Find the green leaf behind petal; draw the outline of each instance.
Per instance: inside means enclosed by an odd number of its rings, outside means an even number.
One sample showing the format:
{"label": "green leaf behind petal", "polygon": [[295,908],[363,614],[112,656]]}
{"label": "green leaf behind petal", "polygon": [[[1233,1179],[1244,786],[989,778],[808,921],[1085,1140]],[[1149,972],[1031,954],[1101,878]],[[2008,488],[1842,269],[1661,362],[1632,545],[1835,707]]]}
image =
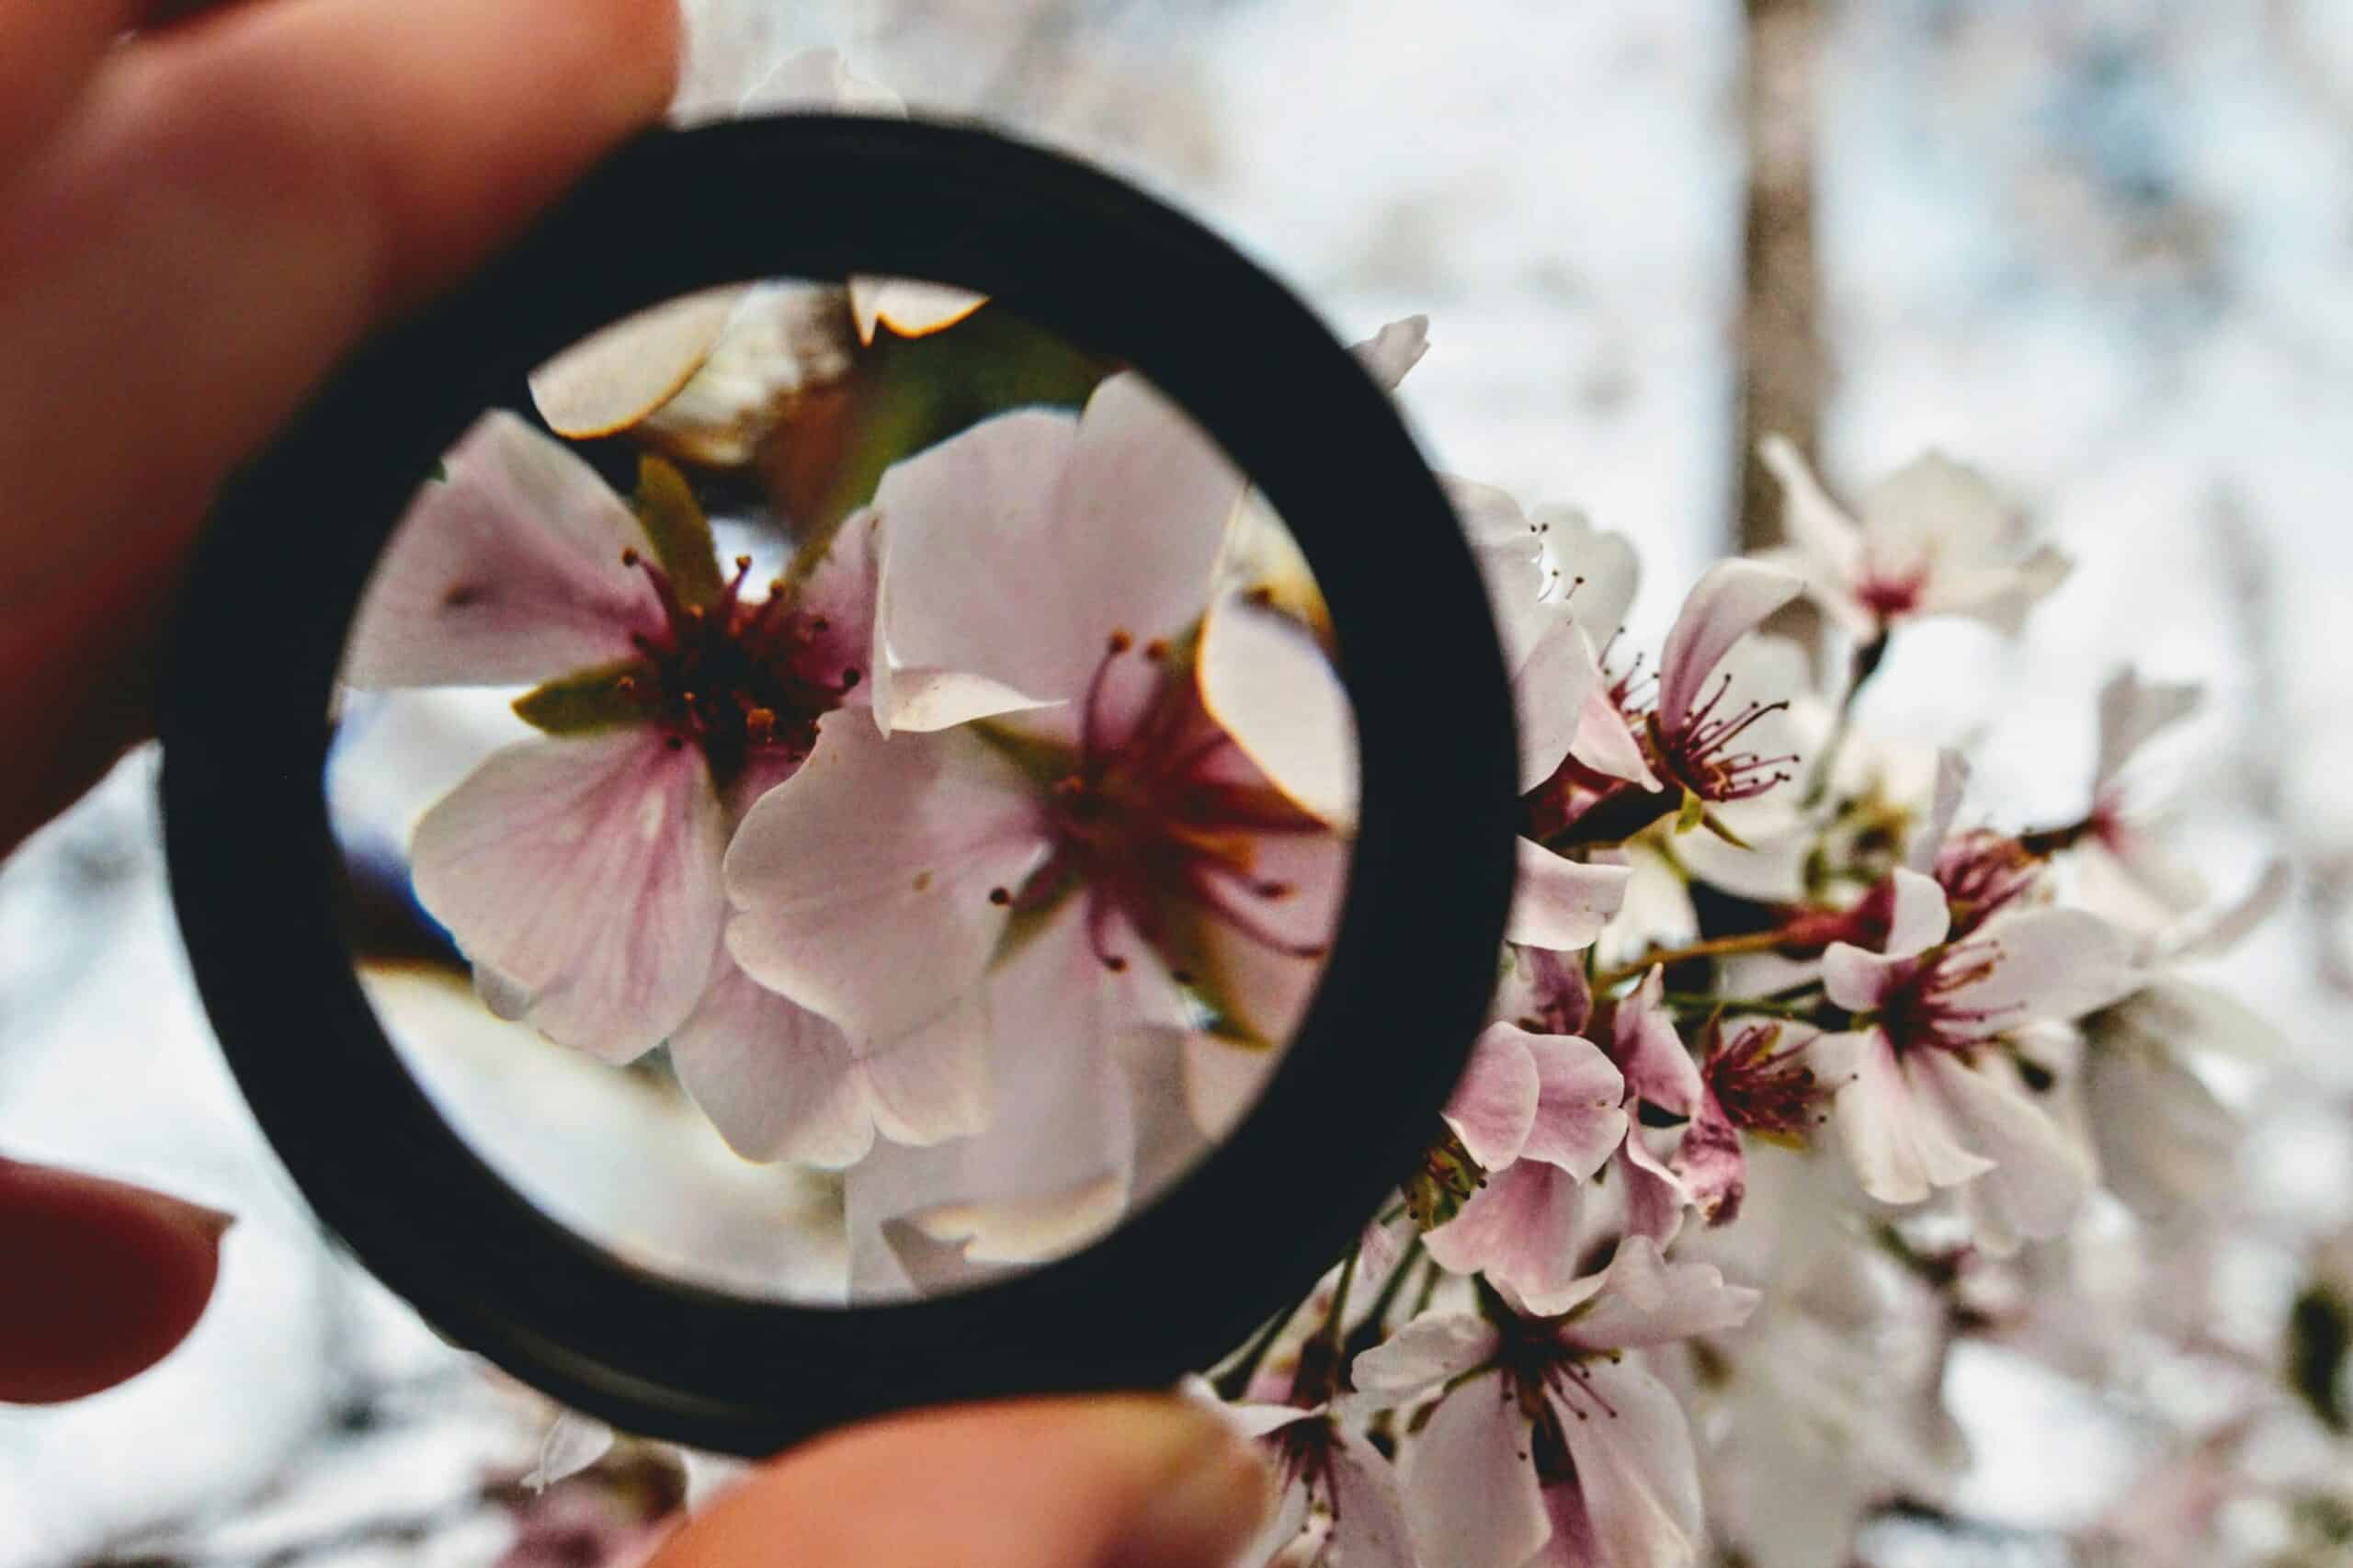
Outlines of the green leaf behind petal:
{"label": "green leaf behind petal", "polygon": [[666,460],[650,454],[641,457],[639,482],[632,506],[680,603],[693,608],[715,603],[723,586],[710,522],[683,474]]}

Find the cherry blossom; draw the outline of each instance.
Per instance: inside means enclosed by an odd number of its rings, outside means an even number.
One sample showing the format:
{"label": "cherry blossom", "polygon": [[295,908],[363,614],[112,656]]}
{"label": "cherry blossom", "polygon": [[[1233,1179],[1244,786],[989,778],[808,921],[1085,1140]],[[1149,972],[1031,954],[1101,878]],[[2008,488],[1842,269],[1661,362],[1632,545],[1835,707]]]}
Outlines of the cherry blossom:
{"label": "cherry blossom", "polygon": [[[1822,974],[1830,1002],[1857,1013],[1857,1028],[1812,1047],[1817,1066],[1849,1079],[1837,1091],[1834,1118],[1858,1177],[1870,1196],[1891,1203],[1916,1203],[1935,1189],[1982,1180],[2028,1238],[2053,1235],[2068,1222],[2092,1179],[2087,1158],[2034,1099],[2002,1037],[2035,1023],[2069,1020],[2116,1000],[2135,983],[2128,949],[2113,926],[2079,910],[2043,908],[2003,913],[1961,941],[1946,941],[1950,921],[1941,889],[1917,885],[1881,955],[1839,943],[1824,953]],[[1906,868],[1894,876],[1927,881]]]}
{"label": "cherry blossom", "polygon": [[1775,744],[1791,697],[1784,690],[1761,700],[1724,665],[1734,647],[1802,590],[1802,581],[1788,573],[1751,562],[1731,561],[1711,568],[1688,596],[1665,643],[1655,683],[1655,700],[1644,705],[1637,666],[1610,682],[1602,712],[1581,723],[1566,761],[1549,778],[1532,787],[1527,807],[1535,837],[1550,844],[1571,833],[1586,842],[1617,842],[1668,817],[1683,829],[1707,823],[1720,834],[1735,837],[1710,808],[1755,799],[1790,780],[1798,757]]}
{"label": "cherry blossom", "polygon": [[897,1221],[977,1262],[1057,1251],[1120,1210],[1139,1136],[1124,1051],[1181,1050],[1193,1113],[1212,1134],[1241,1111],[1311,994],[1346,874],[1347,840],[1271,783],[1203,707],[1191,652],[1242,480],[1220,453],[1138,377],[1105,381],[1078,417],[1038,409],[997,416],[897,466],[882,479],[871,513],[881,561],[870,719],[844,711],[825,719],[817,757],[751,811],[727,858],[730,949],[749,973],[867,1042],[956,1040],[984,1063],[986,1133],[946,1147],[878,1155],[852,1177],[853,1232],[868,1237]]}
{"label": "cherry blossom", "polygon": [[[369,585],[347,658],[345,679],[361,688],[536,684],[515,710],[544,733],[495,752],[418,821],[411,846],[416,896],[472,960],[483,998],[561,1043],[622,1063],[667,1040],[682,1080],[739,1153],[840,1165],[858,1159],[870,1141],[877,1106],[846,1040],[822,1018],[748,983],[722,954],[722,862],[732,829],[763,791],[791,774],[812,753],[824,715],[859,703],[875,588],[867,536],[850,529],[810,576],[749,594],[749,557],[722,577],[702,515],[676,472],[651,462],[635,513],[580,460],[505,413],[487,415],[448,457],[445,478],[424,487]],[[962,1130],[961,1110],[925,1123],[883,1110],[893,1135],[922,1139]]]}
{"label": "cherry blossom", "polygon": [[1784,487],[1785,524],[1793,543],[1766,557],[1802,574],[1808,595],[1860,642],[1869,644],[1905,619],[1961,614],[2014,632],[2029,609],[2058,586],[2069,570],[2068,559],[2046,544],[2022,555],[2017,517],[1981,474],[1938,453],[1927,453],[1882,479],[1864,493],[1853,516],[1829,498],[1793,444],[1774,435],[1760,443],[1760,456]]}
{"label": "cherry blossom", "polygon": [[1286,1403],[1244,1403],[1226,1407],[1225,1415],[1245,1434],[1260,1439],[1276,1471],[1280,1489],[1275,1513],[1252,1547],[1237,1561],[1255,1565],[1276,1558],[1313,1527],[1320,1527],[1320,1540],[1295,1560],[1313,1568],[1326,1562],[1350,1568],[1413,1568],[1418,1562],[1395,1471],[1376,1448],[1325,1402],[1304,1407]]}
{"label": "cherry blossom", "polygon": [[1423,1557],[1463,1568],[1675,1568],[1695,1562],[1706,1541],[1697,1467],[1688,1422],[1674,1394],[1630,1355],[1745,1322],[1759,1299],[1754,1290],[1728,1285],[1711,1265],[1666,1263],[1648,1238],[1635,1237],[1622,1246],[1597,1295],[1564,1317],[1526,1317],[1490,1294],[1481,1313],[1440,1312],[1420,1317],[1354,1361],[1355,1382],[1370,1401],[1403,1405],[1437,1393],[1437,1405],[1404,1452],[1400,1477]]}

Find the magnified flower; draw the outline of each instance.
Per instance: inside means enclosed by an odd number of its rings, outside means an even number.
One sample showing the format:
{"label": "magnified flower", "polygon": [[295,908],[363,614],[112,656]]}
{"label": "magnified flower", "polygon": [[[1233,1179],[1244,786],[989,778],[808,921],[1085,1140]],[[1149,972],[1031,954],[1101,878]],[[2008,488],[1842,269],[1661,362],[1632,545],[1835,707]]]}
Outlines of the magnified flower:
{"label": "magnified flower", "polygon": [[1634,1237],[1620,1251],[1599,1294],[1565,1317],[1529,1317],[1489,1297],[1484,1315],[1451,1312],[1423,1316],[1354,1361],[1355,1381],[1368,1398],[1400,1405],[1437,1392],[1438,1405],[1405,1450],[1401,1479],[1423,1557],[1455,1568],[1640,1568],[1692,1563],[1706,1542],[1696,1460],[1684,1411],[1668,1389],[1628,1355],[1744,1323],[1757,1302],[1756,1291],[1726,1285],[1715,1267],[1665,1263],[1649,1240]]}
{"label": "magnified flower", "polygon": [[[796,394],[845,376],[857,345],[871,342],[881,325],[904,337],[938,331],[961,320],[985,302],[981,295],[920,280],[854,276],[844,288],[813,282],[736,285],[707,290],[644,311],[592,336],[534,371],[530,382],[535,403],[551,428],[575,439],[610,435],[639,426],[688,457],[722,465],[746,462]],[[801,109],[904,119],[905,104],[891,90],[856,76],[833,50],[813,50],[790,56],[742,89],[727,61],[699,61],[698,81],[672,115],[685,123]]]}
{"label": "magnified flower", "polygon": [[882,564],[872,716],[834,715],[813,763],[753,810],[728,858],[729,946],[752,975],[871,1042],[933,1028],[980,1041],[995,1079],[987,1134],[919,1158],[897,1153],[858,1173],[852,1207],[919,1218],[932,1239],[956,1238],[972,1259],[1052,1251],[1074,1233],[1046,1217],[1060,1202],[1071,1228],[1117,1212],[1135,1135],[1116,1054],[1142,1030],[1173,1029],[1210,1063],[1196,1077],[1195,1108],[1221,1131],[1306,1003],[1335,918],[1348,853],[1344,837],[1273,785],[1202,706],[1190,653],[1241,477],[1174,407],[1132,374],[1106,381],[1080,416],[1029,410],[995,418],[891,470],[873,503]]}
{"label": "magnified flower", "polygon": [[1852,517],[1829,498],[1795,447],[1784,437],[1769,435],[1760,445],[1760,456],[1782,484],[1787,500],[1783,517],[1793,544],[1768,557],[1803,574],[1808,594],[1860,641],[1874,642],[1899,620],[1938,615],[1965,615],[2014,632],[2027,611],[2058,586],[2071,567],[2068,559],[2047,544],[2022,555],[2018,519],[1981,474],[1938,453],[1926,454],[1867,489]]}
{"label": "magnified flower", "polygon": [[497,751],[420,819],[411,846],[416,896],[475,964],[478,988],[503,1016],[528,1019],[552,1040],[620,1063],[669,1039],[682,1079],[742,1153],[841,1164],[856,1158],[870,1137],[838,1030],[748,983],[721,954],[721,864],[732,827],[761,792],[790,775],[815,747],[821,716],[858,702],[875,588],[865,535],[849,530],[813,574],[750,595],[748,557],[722,578],[705,520],[676,472],[651,462],[634,514],[583,461],[503,412],[475,426],[417,499],[371,583],[354,629],[344,677],[358,687],[540,684],[516,702],[517,712],[546,733]]}
{"label": "magnified flower", "polygon": [[[2021,1236],[2046,1237],[2065,1227],[2093,1175],[2082,1150],[2034,1100],[2004,1048],[2002,1036],[2032,1024],[2069,1020],[2117,999],[2135,983],[2127,947],[2112,927],[2082,911],[2045,908],[2002,914],[1960,942],[1945,942],[1949,921],[1941,892],[1923,888],[1902,904],[1909,913],[1879,955],[1842,943],[1825,952],[1822,974],[1831,1002],[1859,1014],[1858,1028],[1814,1043],[1817,1066],[1850,1080],[1838,1090],[1834,1116],[1856,1174],[1870,1195],[1891,1203],[1918,1202],[1935,1189],[1984,1178],[1995,1183]],[[1926,881],[1907,869],[1894,875]]]}

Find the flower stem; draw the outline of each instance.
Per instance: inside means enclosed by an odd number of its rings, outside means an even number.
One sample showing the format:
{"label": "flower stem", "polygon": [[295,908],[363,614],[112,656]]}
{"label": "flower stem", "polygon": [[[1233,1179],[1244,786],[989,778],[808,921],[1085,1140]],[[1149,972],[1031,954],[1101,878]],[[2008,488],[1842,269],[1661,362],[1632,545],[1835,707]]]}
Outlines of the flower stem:
{"label": "flower stem", "polygon": [[[1344,1366],[1352,1365],[1355,1356],[1378,1344],[1385,1334],[1388,1316],[1424,1251],[1418,1233],[1409,1240],[1404,1253],[1382,1286],[1363,1321],[1343,1344]],[[1343,1374],[1344,1384],[1352,1382]]]}
{"label": "flower stem", "polygon": [[1292,1403],[1308,1406],[1325,1403],[1336,1393],[1343,1380],[1343,1323],[1360,1254],[1360,1245],[1351,1245],[1344,1258],[1333,1300],[1320,1330],[1302,1349],[1290,1396]]}
{"label": "flower stem", "polygon": [[1212,1380],[1212,1386],[1222,1400],[1231,1403],[1241,1400],[1264,1360],[1283,1331],[1298,1312],[1296,1304],[1275,1314],[1231,1367]]}
{"label": "flower stem", "polygon": [[1661,998],[1665,1005],[1692,1011],[1722,1012],[1761,1016],[1809,1023],[1816,1019],[1821,1010],[1819,1003],[1800,1004],[1762,998],[1753,999],[1727,998],[1684,993],[1667,993]]}
{"label": "flower stem", "polygon": [[1736,934],[1698,941],[1681,948],[1654,950],[1635,962],[1595,974],[1591,984],[1597,993],[1644,973],[1654,966],[1675,964],[1694,959],[1769,951],[1779,947],[1785,938],[1779,927],[1760,931]]}

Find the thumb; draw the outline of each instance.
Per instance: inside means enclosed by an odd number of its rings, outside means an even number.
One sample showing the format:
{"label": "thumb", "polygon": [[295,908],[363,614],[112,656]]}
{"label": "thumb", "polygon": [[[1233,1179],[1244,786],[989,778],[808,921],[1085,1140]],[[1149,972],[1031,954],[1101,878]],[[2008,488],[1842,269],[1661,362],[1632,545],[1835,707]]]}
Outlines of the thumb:
{"label": "thumb", "polygon": [[1265,1522],[1273,1500],[1273,1480],[1254,1449],[1211,1413],[1174,1398],[1121,1397],[1029,1401],[939,1411],[890,1420],[836,1434],[771,1463],[688,1524],[654,1561],[653,1568],[1225,1568]]}

